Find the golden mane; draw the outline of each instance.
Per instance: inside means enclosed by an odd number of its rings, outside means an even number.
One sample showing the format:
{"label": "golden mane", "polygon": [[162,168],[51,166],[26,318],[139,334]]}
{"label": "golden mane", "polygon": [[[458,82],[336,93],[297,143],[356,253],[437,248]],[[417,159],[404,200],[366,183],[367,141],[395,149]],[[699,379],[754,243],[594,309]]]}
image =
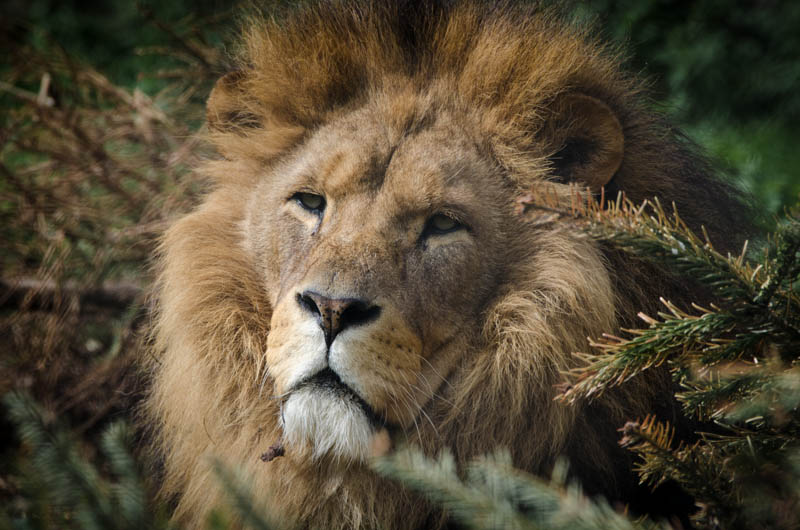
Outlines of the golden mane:
{"label": "golden mane", "polygon": [[[710,177],[708,167],[687,142],[648,109],[641,84],[621,70],[619,53],[593,39],[588,28],[573,27],[551,12],[535,8],[464,1],[371,3],[337,1],[311,5],[275,18],[249,18],[237,70],[220,81],[209,102],[209,137],[223,157],[207,162],[199,172],[213,182],[213,190],[197,210],[174,224],[163,237],[159,254],[153,354],[143,360],[152,381],[145,407],[154,435],[154,452],[164,464],[162,492],[176,501],[176,518],[199,525],[208,510],[221,502],[221,493],[209,461],[215,457],[252,475],[255,491],[280,491],[279,497],[263,501],[293,519],[321,527],[438,527],[445,519],[412,495],[360,468],[343,478],[322,464],[304,466],[283,458],[270,463],[269,474],[258,458],[280,436],[278,400],[270,399],[266,354],[272,311],[257,264],[241,240],[247,200],[264,169],[277,167],[318,129],[387,94],[409,94],[383,103],[398,128],[411,128],[437,107],[468,109],[474,139],[519,191],[530,188],[552,170],[559,129],[556,113],[559,97],[577,92],[604,102],[618,118],[625,138],[625,156],[606,193],[624,191],[633,202],[654,196],[676,203],[689,226],[705,225],[722,249],[737,243],[721,233],[736,225],[736,203],[727,187]],[[556,456],[566,453],[590,490],[624,498],[633,486],[624,482],[631,461],[615,446],[616,430],[624,419],[652,411],[655,395],[663,403],[670,388],[659,373],[583,407],[569,408],[552,400],[563,370],[575,364],[570,353],[588,349],[587,339],[630,323],[637,311],[651,309],[660,294],[682,300],[681,286],[663,272],[641,265],[567,230],[534,229],[515,235],[508,275],[479,323],[482,347],[449,384],[449,405],[431,411],[430,423],[420,422],[417,443],[430,453],[448,445],[460,461],[500,446],[510,448],[516,465],[534,472],[547,472]],[[424,508],[408,512],[411,503]]]}

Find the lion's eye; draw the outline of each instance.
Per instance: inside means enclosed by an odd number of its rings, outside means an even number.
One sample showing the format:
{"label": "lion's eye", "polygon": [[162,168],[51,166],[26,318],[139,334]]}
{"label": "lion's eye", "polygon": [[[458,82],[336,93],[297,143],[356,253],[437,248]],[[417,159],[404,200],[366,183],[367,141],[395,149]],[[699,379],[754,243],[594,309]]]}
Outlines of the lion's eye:
{"label": "lion's eye", "polygon": [[300,192],[293,195],[292,199],[296,201],[300,206],[307,210],[314,212],[321,212],[325,207],[325,200],[321,195],[305,192]]}
{"label": "lion's eye", "polygon": [[431,235],[446,234],[464,228],[464,225],[463,225],[454,219],[444,214],[436,214],[429,219],[426,225],[425,232],[426,234]]}

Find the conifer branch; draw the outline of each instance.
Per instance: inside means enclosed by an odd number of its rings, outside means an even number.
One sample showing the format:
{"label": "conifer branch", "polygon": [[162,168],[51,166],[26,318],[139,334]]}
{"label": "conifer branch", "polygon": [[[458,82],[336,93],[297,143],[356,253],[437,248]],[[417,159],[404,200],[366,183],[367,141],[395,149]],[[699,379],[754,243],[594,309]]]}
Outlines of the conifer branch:
{"label": "conifer branch", "polygon": [[221,462],[215,461],[213,466],[214,472],[218,478],[231,503],[234,514],[246,527],[256,530],[273,530],[280,527],[275,523],[271,521],[261,510],[253,498],[251,488],[245,480],[224,467]]}
{"label": "conifer branch", "polygon": [[[568,401],[597,396],[610,386],[620,385],[644,371],[667,363],[672,367],[696,364],[701,366],[753,356],[764,359],[770,345],[780,338],[800,347],[800,329],[795,322],[800,303],[793,287],[793,281],[798,272],[797,255],[800,244],[800,224],[790,218],[775,238],[775,259],[766,258],[757,265],[746,257],[746,245],[739,256],[724,256],[716,251],[705,233],[703,239],[692,233],[675,210],[669,215],[657,200],[635,205],[620,195],[614,203],[604,203],[574,189],[568,207],[562,206],[564,199],[546,193],[526,196],[520,203],[520,211],[536,219],[544,210],[546,219],[559,218],[562,223],[574,227],[607,244],[686,276],[713,291],[719,303],[708,309],[694,305],[695,314],[688,313],[666,300],[661,300],[667,310],[658,314],[658,319],[639,313],[640,318],[649,326],[644,329],[625,329],[626,338],[607,334],[591,342],[595,352],[576,354],[583,364],[572,371],[573,384],[564,391],[562,398]],[[673,373],[679,381],[685,372],[675,369]],[[786,358],[797,354],[784,349],[781,353]]]}
{"label": "conifer branch", "polygon": [[650,415],[643,421],[626,423],[621,444],[642,457],[637,469],[642,481],[654,486],[672,479],[695,498],[699,510],[692,519],[699,528],[793,528],[800,523],[796,508],[800,503],[800,302],[796,286],[800,277],[800,221],[789,216],[756,260],[745,248],[738,256],[724,256],[714,249],[705,233],[702,239],[691,232],[675,212],[668,215],[656,201],[636,206],[622,198],[607,206],[574,192],[568,207],[563,207],[564,199],[526,197],[520,207],[537,221],[558,219],[568,229],[574,228],[635,257],[647,260],[711,289],[717,302],[707,308],[694,304],[687,310],[661,299],[665,309],[655,318],[640,313],[645,328],[622,330],[623,338],[609,333],[591,342],[594,351],[577,355],[584,362],[569,373],[573,383],[560,395],[566,402],[596,396],[613,386],[623,385],[634,376],[659,365],[667,370],[682,388],[676,395],[687,415],[708,423],[709,432],[699,431],[695,442],[673,446],[673,429]]}
{"label": "conifer branch", "polygon": [[71,437],[67,428],[48,418],[43,410],[25,395],[12,393],[5,396],[3,402],[16,426],[21,441],[30,451],[30,464],[24,477],[24,486],[32,503],[22,514],[11,515],[32,521],[31,529],[62,528],[66,529],[129,530],[148,528],[155,530],[171,528],[161,508],[152,506],[135,462],[128,449],[128,436],[126,428],[120,424],[113,424],[103,433],[101,446],[116,480],[103,476],[91,462],[79,452],[76,441]]}
{"label": "conifer branch", "polygon": [[583,495],[578,485],[566,483],[566,468],[563,462],[557,465],[550,482],[513,469],[510,454],[501,452],[476,460],[469,465],[464,480],[457,474],[454,460],[448,452],[444,452],[436,459],[429,459],[420,452],[410,449],[403,449],[376,461],[373,466],[379,473],[400,481],[406,486],[423,494],[440,506],[459,523],[468,528],[495,529],[520,528],[553,529],[612,529],[619,530],[669,528],[645,519],[634,521],[615,511],[603,499],[589,499]]}
{"label": "conifer branch", "polygon": [[701,501],[698,505],[701,509],[693,518],[697,521],[705,521],[716,520],[719,515],[723,514],[732,520],[737,517],[737,505],[731,500],[735,495],[732,481],[718,465],[714,446],[705,445],[699,442],[691,446],[679,444],[677,448],[672,447],[674,431],[667,423],[657,422],[655,416],[650,416],[641,421],[628,422],[621,430],[623,437],[619,443],[643,458],[637,466],[641,481],[655,487],[669,480],[675,480],[688,492]]}

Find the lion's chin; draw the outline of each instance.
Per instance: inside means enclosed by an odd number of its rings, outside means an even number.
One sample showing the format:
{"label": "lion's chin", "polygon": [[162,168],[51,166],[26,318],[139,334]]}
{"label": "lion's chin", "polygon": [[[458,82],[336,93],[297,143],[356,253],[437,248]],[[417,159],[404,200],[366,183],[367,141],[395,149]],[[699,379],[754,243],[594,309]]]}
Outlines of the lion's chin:
{"label": "lion's chin", "polygon": [[292,392],[284,404],[282,414],[282,423],[284,439],[287,448],[303,452],[310,451],[312,459],[330,458],[337,462],[348,464],[366,461],[370,457],[382,452],[387,437],[386,430],[375,425],[358,401],[351,396],[336,389],[307,386]]}

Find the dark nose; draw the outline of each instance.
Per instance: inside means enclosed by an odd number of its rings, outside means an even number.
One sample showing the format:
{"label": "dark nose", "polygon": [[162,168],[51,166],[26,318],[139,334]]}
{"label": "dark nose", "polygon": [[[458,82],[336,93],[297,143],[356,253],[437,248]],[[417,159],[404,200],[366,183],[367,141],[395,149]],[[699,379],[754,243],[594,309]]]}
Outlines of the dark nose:
{"label": "dark nose", "polygon": [[312,291],[306,291],[297,295],[297,300],[300,306],[315,316],[324,332],[326,343],[329,347],[337,335],[346,328],[368,323],[376,319],[380,312],[380,308],[361,299],[353,298],[330,298]]}

